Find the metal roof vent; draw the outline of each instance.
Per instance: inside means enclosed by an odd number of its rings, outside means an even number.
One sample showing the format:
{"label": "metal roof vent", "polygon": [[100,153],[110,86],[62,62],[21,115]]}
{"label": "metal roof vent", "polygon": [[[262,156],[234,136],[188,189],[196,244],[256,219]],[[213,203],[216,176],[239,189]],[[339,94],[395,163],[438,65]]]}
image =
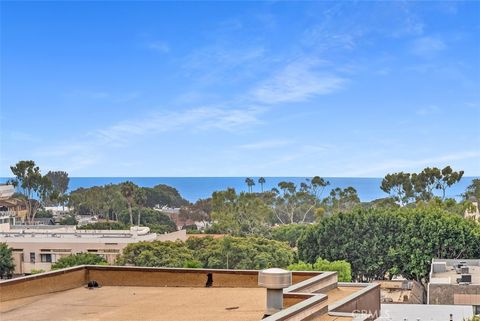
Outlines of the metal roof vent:
{"label": "metal roof vent", "polygon": [[265,317],[271,315],[283,309],[283,289],[291,286],[292,282],[292,275],[291,271],[289,271],[277,268],[269,268],[271,269],[260,270],[258,276],[258,286],[267,288],[267,295]]}

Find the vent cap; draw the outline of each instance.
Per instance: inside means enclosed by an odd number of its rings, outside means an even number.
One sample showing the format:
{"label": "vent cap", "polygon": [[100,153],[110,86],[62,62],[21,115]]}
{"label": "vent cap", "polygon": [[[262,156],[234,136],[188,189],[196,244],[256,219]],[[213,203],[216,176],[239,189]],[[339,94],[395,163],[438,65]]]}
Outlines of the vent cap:
{"label": "vent cap", "polygon": [[264,287],[268,289],[282,289],[291,286],[292,282],[292,273],[293,272],[278,268],[269,268],[271,269],[260,270],[258,276],[258,284],[260,287]]}

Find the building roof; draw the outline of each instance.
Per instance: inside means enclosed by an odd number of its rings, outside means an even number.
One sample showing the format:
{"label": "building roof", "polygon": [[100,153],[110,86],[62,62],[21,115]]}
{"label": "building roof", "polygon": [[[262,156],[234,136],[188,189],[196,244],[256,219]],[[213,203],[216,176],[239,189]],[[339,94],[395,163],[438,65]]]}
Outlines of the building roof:
{"label": "building roof", "polygon": [[468,267],[468,274],[472,275],[472,280],[471,284],[480,285],[480,259],[460,259],[456,260],[450,259],[434,259],[431,266],[430,279],[430,283],[435,284],[447,284],[458,285],[457,278],[462,277],[459,269],[455,269],[455,264],[456,265],[462,262]]}
{"label": "building roof", "polygon": [[47,294],[35,297],[5,302],[0,305],[1,321],[9,321],[28,320],[32,321],[49,320],[58,320],[60,315],[63,320],[96,320],[127,321],[140,320],[191,321],[193,316],[195,321],[221,321],[225,320],[236,321],[257,321],[261,319],[264,312],[265,290],[261,288],[211,288],[177,287],[105,286],[91,291],[82,287],[60,292]]}
{"label": "building roof", "polygon": [[15,189],[13,185],[5,184],[0,184],[0,199],[7,198],[11,197],[15,192]]}
{"label": "building roof", "polygon": [[[97,266],[80,266],[0,282],[0,311],[2,321],[13,320],[53,321],[58,320],[127,320],[210,321],[223,320],[240,321],[261,320],[264,315],[267,290],[258,286],[258,271],[239,270],[191,269]],[[263,320],[265,321],[292,320],[299,317],[311,316],[311,320],[324,321],[365,321],[369,316],[352,314],[354,309],[360,308],[373,311],[379,310],[380,304],[379,285],[367,284],[338,283],[336,272],[292,272],[293,285],[283,291],[284,309]],[[91,290],[85,287],[87,280],[96,280],[102,287]],[[207,277],[213,278],[212,287],[204,287]]]}
{"label": "building roof", "polygon": [[[74,226],[64,226],[40,225],[36,226],[28,225],[20,225],[16,226],[12,226],[8,229],[0,232],[0,242],[6,242],[7,244],[24,243],[41,243],[45,244],[56,243],[93,243],[104,242],[127,243],[142,241],[152,241],[160,237],[164,237],[166,235],[158,235],[155,233],[150,233],[149,227],[133,227],[129,230],[84,230],[78,229]],[[181,238],[181,233],[177,233],[180,239],[186,239],[186,235]],[[37,219],[36,220],[42,221],[45,219]]]}
{"label": "building roof", "polygon": [[381,317],[376,320],[379,321],[402,321],[406,320],[425,321],[450,321],[450,314],[452,314],[452,321],[462,321],[467,320],[473,316],[473,310],[472,306],[450,305],[436,305],[414,304],[409,304],[407,309],[406,305],[393,304],[382,304],[382,310]]}

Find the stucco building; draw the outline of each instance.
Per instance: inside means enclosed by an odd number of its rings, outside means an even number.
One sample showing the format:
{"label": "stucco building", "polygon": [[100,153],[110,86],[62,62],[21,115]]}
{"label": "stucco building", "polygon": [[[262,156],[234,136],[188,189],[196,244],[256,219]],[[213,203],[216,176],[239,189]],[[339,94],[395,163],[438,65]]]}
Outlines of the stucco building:
{"label": "stucco building", "polygon": [[468,260],[434,259],[431,265],[430,278],[430,282],[427,287],[427,299],[429,304],[456,305],[467,305],[472,306],[475,314],[480,314],[480,259],[474,259]]}
{"label": "stucco building", "polygon": [[50,271],[52,263],[64,256],[85,252],[98,254],[106,259],[109,264],[114,264],[117,257],[128,244],[143,241],[160,240],[164,241],[187,240],[186,230],[165,234],[150,233],[149,227],[133,227],[129,230],[77,230],[75,226],[29,226],[24,225],[14,226],[5,221],[0,227],[0,242],[4,242],[13,249],[13,255],[15,266],[14,274],[29,274],[34,270]]}

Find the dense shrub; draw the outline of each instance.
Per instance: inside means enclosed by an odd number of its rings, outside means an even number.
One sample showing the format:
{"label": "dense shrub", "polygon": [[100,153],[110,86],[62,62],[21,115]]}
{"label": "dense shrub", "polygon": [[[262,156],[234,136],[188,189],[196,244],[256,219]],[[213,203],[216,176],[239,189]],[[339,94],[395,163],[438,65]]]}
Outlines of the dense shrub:
{"label": "dense shrub", "polygon": [[6,243],[0,243],[0,279],[2,279],[5,277],[9,277],[13,272],[15,265],[13,261],[12,250]]}
{"label": "dense shrub", "polygon": [[280,242],[263,238],[251,237],[227,237],[219,239],[214,239],[210,237],[204,238],[192,238],[185,242],[162,242],[158,241],[150,242],[141,242],[128,245],[124,250],[117,262],[121,265],[130,264],[138,266],[193,267],[216,268],[243,269],[261,269],[271,267],[286,267],[294,262],[295,254],[287,244]]}
{"label": "dense shrub", "polygon": [[65,256],[60,258],[56,263],[52,264],[52,270],[76,266],[81,265],[107,265],[106,260],[102,257],[96,254],[90,253],[81,253]]}
{"label": "dense shrub", "polygon": [[137,266],[160,267],[189,267],[193,265],[198,268],[199,264],[195,260],[191,249],[186,247],[185,243],[179,241],[175,242],[169,242],[154,241],[152,242],[142,242],[129,244],[123,251],[123,254],[118,258],[117,263],[121,265],[131,264]]}
{"label": "dense shrub", "polygon": [[285,243],[258,237],[233,237],[227,236],[223,238],[215,239],[210,237],[204,238],[195,238],[187,240],[187,246],[193,250],[195,258],[200,261],[205,268],[253,269],[262,269],[272,267],[286,267],[295,261],[295,252]]}
{"label": "dense shrub", "polygon": [[299,263],[293,264],[288,266],[288,269],[294,271],[336,271],[338,274],[338,281],[343,282],[350,282],[352,279],[352,272],[350,263],[343,260],[330,262],[331,261],[321,259],[317,259],[317,261],[312,264],[300,261]]}
{"label": "dense shrub", "polygon": [[440,209],[425,208],[421,209],[400,208],[394,209],[357,210],[349,213],[340,213],[324,219],[318,224],[308,228],[299,241],[299,258],[306,262],[313,263],[319,258],[330,260],[345,260],[351,263],[353,279],[362,280],[382,279],[396,275],[401,275],[406,278],[421,281],[427,281],[432,258],[475,258],[480,257],[480,225]]}
{"label": "dense shrub", "polygon": [[271,235],[272,239],[285,242],[288,242],[291,247],[296,247],[298,240],[303,232],[307,229],[308,225],[304,224],[287,224],[285,225],[281,225],[277,227],[272,228]]}
{"label": "dense shrub", "polygon": [[[161,233],[168,232],[172,232],[177,230],[176,224],[165,214],[159,211],[153,209],[147,208],[133,208],[133,219],[135,226],[138,222],[138,217],[140,217],[140,225],[147,226],[151,228],[152,232]],[[125,224],[129,224],[129,214],[128,210],[123,210],[118,216],[119,221]]]}

